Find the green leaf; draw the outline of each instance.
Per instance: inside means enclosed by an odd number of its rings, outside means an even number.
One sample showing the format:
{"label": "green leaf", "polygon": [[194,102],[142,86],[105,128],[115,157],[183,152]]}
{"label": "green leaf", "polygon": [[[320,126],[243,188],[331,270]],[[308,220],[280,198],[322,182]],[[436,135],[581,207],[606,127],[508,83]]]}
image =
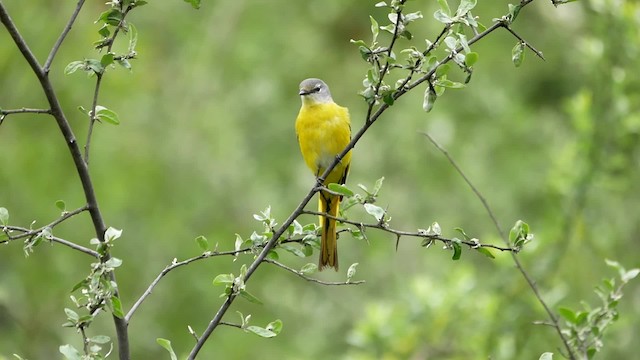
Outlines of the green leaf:
{"label": "green leaf", "polygon": [[5,207],[0,207],[0,223],[5,226],[8,225],[9,218],[9,214],[8,209],[4,208]]}
{"label": "green leaf", "polygon": [[553,353],[549,352],[542,353],[538,360],[553,360]]}
{"label": "green leaf", "polygon": [[384,218],[385,212],[381,207],[368,203],[367,203],[365,204],[364,205],[365,211],[369,214],[375,217],[377,221],[381,221]]}
{"label": "green leaf", "polygon": [[301,268],[300,272],[304,274],[312,274],[316,272],[317,272],[318,267],[317,266],[315,263],[307,263]]}
{"label": "green leaf", "polygon": [[520,67],[522,64],[524,60],[525,54],[524,50],[525,48],[525,43],[521,41],[516,44],[512,50],[512,60],[514,64],[516,67]]}
{"label": "green leaf", "polygon": [[98,120],[102,120],[112,124],[115,125],[119,125],[120,121],[118,116],[114,111],[110,110],[103,106],[97,105],[96,108],[96,117]]}
{"label": "green leaf", "polygon": [[354,192],[344,185],[335,183],[331,183],[327,185],[328,189],[337,193],[339,193],[345,196],[350,197],[354,195]]}
{"label": "green leaf", "polygon": [[621,280],[625,283],[633,279],[638,276],[639,273],[640,275],[640,269],[636,268],[625,272],[621,275]]}
{"label": "green leaf", "polygon": [[83,62],[85,61],[73,61],[66,66],[64,70],[64,74],[67,75],[71,74],[80,69],[84,68],[85,63]]}
{"label": "green leaf", "polygon": [[449,6],[447,0],[437,0],[438,3],[443,13],[449,16],[451,15],[451,11]]}
{"label": "green leaf", "polygon": [[71,345],[70,344],[66,344],[59,347],[59,352],[68,360],[81,360],[82,358],[80,352]]}
{"label": "green leaf", "polygon": [[249,301],[253,303],[261,305],[263,304],[261,300],[260,300],[256,297],[247,291],[245,290],[240,290],[239,294],[244,298]]}
{"label": "green leaf", "polygon": [[271,322],[266,326],[266,330],[268,330],[274,332],[275,334],[279,334],[282,331],[283,323],[280,319],[278,319]]}
{"label": "green leaf", "polygon": [[[201,250],[206,251],[209,249],[209,246],[207,238],[201,235],[195,239],[195,240]],[[236,235],[238,236],[237,233]]]}
{"label": "green leaf", "polygon": [[385,178],[384,177],[380,177],[382,178],[377,179],[374,185],[372,192],[372,194],[377,195],[379,192],[383,184]]}
{"label": "green leaf", "polygon": [[277,336],[278,335],[274,332],[261,327],[255,326],[247,326],[246,330],[264,338],[269,338]]}
{"label": "green leaf", "polygon": [[474,52],[468,52],[465,56],[465,63],[467,67],[470,67],[474,65],[477,61],[479,56],[478,53]]}
{"label": "green leaf", "polygon": [[358,263],[354,263],[348,268],[347,273],[347,282],[349,282],[353,277],[356,273],[356,267],[360,264]]}
{"label": "green leaf", "polygon": [[77,322],[79,318],[79,315],[74,311],[70,309],[66,308],[65,307],[64,311],[68,319],[74,322]]}
{"label": "green leaf", "polygon": [[456,16],[463,16],[466,14],[476,6],[477,2],[477,0],[461,0],[460,4],[456,12]]}
{"label": "green leaf", "polygon": [[108,53],[104,55],[103,55],[100,61],[101,64],[103,68],[105,68],[110,65],[114,63],[114,54],[112,53]]}
{"label": "green leaf", "polygon": [[453,21],[451,17],[443,12],[441,9],[439,9],[434,12],[434,17],[436,20],[445,24],[449,24],[453,23]]}
{"label": "green leaf", "polygon": [[56,207],[60,210],[64,212],[66,211],[66,205],[64,201],[62,200],[57,200],[55,203]]}
{"label": "green leaf", "polygon": [[305,253],[301,250],[295,246],[288,244],[281,244],[280,247],[289,252],[299,257],[306,257]]}
{"label": "green leaf", "polygon": [[125,316],[124,315],[121,302],[119,298],[114,295],[110,297],[110,302],[113,315],[121,319]]}
{"label": "green leaf", "polygon": [[379,26],[377,21],[371,16],[370,17],[371,27],[372,39],[372,43],[375,43],[379,34]]}
{"label": "green leaf", "polygon": [[373,6],[376,7],[386,7],[388,6],[386,2],[385,1],[381,1],[377,3]]}
{"label": "green leaf", "polygon": [[558,312],[564,319],[573,324],[577,324],[577,318],[575,312],[569,308],[565,307],[558,307]]}
{"label": "green leaf", "polygon": [[488,257],[492,259],[495,259],[495,257],[490,250],[485,247],[478,247],[476,250],[480,253],[481,253]]}
{"label": "green leaf", "polygon": [[100,344],[105,344],[110,342],[111,340],[109,336],[103,335],[97,335],[88,339],[90,342]]}
{"label": "green leaf", "polygon": [[451,244],[453,248],[454,252],[453,257],[452,255],[452,260],[459,260],[461,256],[462,250],[462,248],[459,242],[453,241]]}
{"label": "green leaf", "polygon": [[131,55],[131,53],[135,53],[135,48],[137,44],[138,32],[136,28],[133,24],[129,23],[128,34],[129,32],[129,40],[128,51]]}
{"label": "green leaf", "polygon": [[105,266],[112,268],[116,268],[122,265],[122,260],[118,258],[112,257],[107,261],[105,262]]}
{"label": "green leaf", "polygon": [[98,31],[99,34],[104,38],[106,38],[110,36],[110,31],[107,24],[104,24]]}
{"label": "green leaf", "polygon": [[429,112],[431,111],[435,102],[437,98],[437,94],[432,86],[428,86],[425,91],[424,97],[423,106],[424,111]]}
{"label": "green leaf", "polygon": [[511,22],[512,23],[517,17],[522,7],[522,5],[516,5],[508,4],[509,14],[509,22]]}
{"label": "green leaf", "polygon": [[462,83],[458,82],[456,82],[446,79],[439,79],[433,83],[435,84],[435,85],[447,88],[458,89],[463,88],[466,86]]}
{"label": "green leaf", "polygon": [[445,63],[441,65],[437,68],[435,73],[437,78],[439,78],[447,74],[451,67],[450,65]]}
{"label": "green leaf", "polygon": [[109,25],[116,26],[118,26],[123,18],[123,13],[118,9],[114,7],[102,13],[97,21],[101,21]]}
{"label": "green leaf", "polygon": [[215,277],[213,281],[213,285],[223,285],[232,284],[235,278],[232,274],[220,274]]}
{"label": "green leaf", "polygon": [[105,232],[104,237],[105,241],[110,242],[111,242],[121,237],[123,230],[119,230],[112,227],[109,227]]}
{"label": "green leaf", "polygon": [[158,344],[168,351],[171,357],[171,360],[176,360],[178,359],[177,356],[172,348],[171,343],[169,340],[161,338],[157,338],[156,341]]}
{"label": "green leaf", "polygon": [[199,0],[183,0],[186,2],[190,4],[195,9],[199,9],[200,7],[201,1]]}

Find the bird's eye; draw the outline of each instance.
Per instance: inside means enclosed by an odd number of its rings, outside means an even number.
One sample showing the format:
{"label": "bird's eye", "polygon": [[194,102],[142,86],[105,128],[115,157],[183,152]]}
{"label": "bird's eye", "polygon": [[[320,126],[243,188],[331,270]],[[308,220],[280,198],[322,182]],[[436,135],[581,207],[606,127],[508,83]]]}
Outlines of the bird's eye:
{"label": "bird's eye", "polygon": [[321,88],[321,86],[319,85],[314,88],[314,92],[320,92]]}

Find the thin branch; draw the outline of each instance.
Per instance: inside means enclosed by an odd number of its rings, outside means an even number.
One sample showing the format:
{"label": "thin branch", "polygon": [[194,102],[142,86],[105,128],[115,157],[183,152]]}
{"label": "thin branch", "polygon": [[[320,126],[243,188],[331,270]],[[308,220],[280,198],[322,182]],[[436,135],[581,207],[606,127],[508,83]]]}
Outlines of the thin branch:
{"label": "thin branch", "polygon": [[43,67],[43,73],[48,74],[52,63],[54,58],[62,43],[71,29],[85,1],[86,0],[79,0],[74,11],[62,32],[55,43],[48,56]]}
{"label": "thin branch", "polygon": [[51,110],[50,109],[46,109],[28,108],[22,107],[24,108],[16,109],[0,109],[0,114],[2,115],[19,114],[25,113],[44,114],[51,114]]}
{"label": "thin branch", "polygon": [[[517,268],[525,279],[538,301],[543,307],[546,312],[564,345],[568,353],[571,360],[575,360],[576,357],[572,350],[568,340],[562,332],[557,316],[549,307],[542,297],[536,284],[531,278],[524,268],[515,252],[511,252],[512,258]],[[509,242],[508,238],[500,226],[494,213],[486,200],[456,163],[446,150],[437,143],[427,132],[423,133],[429,140],[448,160],[471,189],[482,204],[494,224],[497,231],[507,246],[509,246]]]}
{"label": "thin branch", "polygon": [[[317,215],[329,218],[344,223],[356,226],[361,229],[364,228],[371,228],[383,231],[396,235],[397,238],[404,236],[415,237],[428,240],[439,241],[447,245],[449,245],[455,241],[438,235],[431,235],[421,231],[411,232],[389,228],[385,222],[379,223],[364,223],[350,220],[338,217],[322,212],[305,210],[302,214]],[[460,240],[460,243],[468,246],[474,249],[483,247],[486,248],[490,248],[502,251],[513,252],[517,252],[516,249],[509,247],[502,247],[490,244],[483,244],[476,241]]]}
{"label": "thin branch", "polygon": [[303,273],[285,265],[277,261],[267,258],[263,261],[275,265],[292,273],[305,280],[323,285],[333,286],[350,285],[356,285],[365,283],[364,280],[353,281],[337,282],[328,282],[313,278],[307,276]]}
{"label": "thin branch", "polygon": [[[99,253],[93,250],[56,236],[52,236],[50,237],[46,237],[46,239],[84,253],[99,259],[100,257]],[[3,230],[7,236],[10,236],[8,231],[12,231],[31,232],[30,230],[22,227],[12,226],[4,226]],[[19,236],[13,236],[6,240],[1,240],[0,245],[8,243],[22,238],[29,237],[22,234]],[[36,234],[31,234],[30,237],[38,236]]]}
{"label": "thin branch", "polygon": [[223,325],[237,328],[242,329],[243,329],[242,325],[228,322],[222,321],[221,320],[220,325]]}
{"label": "thin branch", "polygon": [[128,323],[133,315],[139,307],[152,292],[159,282],[166,274],[175,269],[182,266],[187,265],[193,262],[200,260],[218,256],[234,256],[251,251],[251,248],[237,249],[239,250],[221,252],[213,251],[214,252],[208,251],[198,256],[193,257],[179,262],[175,260],[169,265],[164,268],[135,303],[134,304],[126,315],[124,320]]}
{"label": "thin branch", "polygon": [[547,61],[544,57],[542,52],[533,47],[529,42],[525,40],[521,37],[515,32],[513,31],[507,23],[504,23],[503,26],[508,31],[521,42],[524,44],[531,50],[540,58],[544,61]]}
{"label": "thin branch", "polygon": [[24,231],[24,233],[14,237],[9,236],[9,240],[15,240],[35,235],[40,232],[47,228],[53,228],[66,220],[89,209],[86,205],[75,210],[69,212],[65,212],[57,219],[48,224],[36,229],[29,229],[17,227],[8,227],[6,228],[14,229],[20,231]]}

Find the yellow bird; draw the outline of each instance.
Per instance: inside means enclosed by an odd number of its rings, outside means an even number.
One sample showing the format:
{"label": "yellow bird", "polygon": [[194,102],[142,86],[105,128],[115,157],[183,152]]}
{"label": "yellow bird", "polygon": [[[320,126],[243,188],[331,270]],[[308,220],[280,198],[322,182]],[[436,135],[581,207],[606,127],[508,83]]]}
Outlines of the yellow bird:
{"label": "yellow bird", "polygon": [[[320,79],[310,78],[301,82],[299,89],[302,105],[296,120],[295,127],[302,155],[307,165],[316,177],[320,177],[350,142],[350,118],[347,108],[339,106],[333,101],[328,86]],[[327,266],[332,267],[337,271],[338,267],[336,220],[320,216],[321,238],[321,248],[319,262],[319,271]],[[349,151],[323,181],[325,186],[331,183],[344,184],[350,167],[351,153]],[[319,211],[337,217],[341,197],[322,190],[319,194]]]}

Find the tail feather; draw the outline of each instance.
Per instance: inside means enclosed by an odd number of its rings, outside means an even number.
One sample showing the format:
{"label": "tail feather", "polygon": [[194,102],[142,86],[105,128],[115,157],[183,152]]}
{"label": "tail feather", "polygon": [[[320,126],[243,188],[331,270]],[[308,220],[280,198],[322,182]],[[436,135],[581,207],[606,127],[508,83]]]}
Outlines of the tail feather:
{"label": "tail feather", "polygon": [[[321,270],[326,267],[333,267],[337,272],[338,268],[337,239],[336,226],[336,220],[320,216],[320,224],[322,229],[321,240],[321,248],[318,268]],[[341,197],[327,193],[321,191],[319,198],[319,211],[330,215],[336,217],[338,216],[339,205]]]}

